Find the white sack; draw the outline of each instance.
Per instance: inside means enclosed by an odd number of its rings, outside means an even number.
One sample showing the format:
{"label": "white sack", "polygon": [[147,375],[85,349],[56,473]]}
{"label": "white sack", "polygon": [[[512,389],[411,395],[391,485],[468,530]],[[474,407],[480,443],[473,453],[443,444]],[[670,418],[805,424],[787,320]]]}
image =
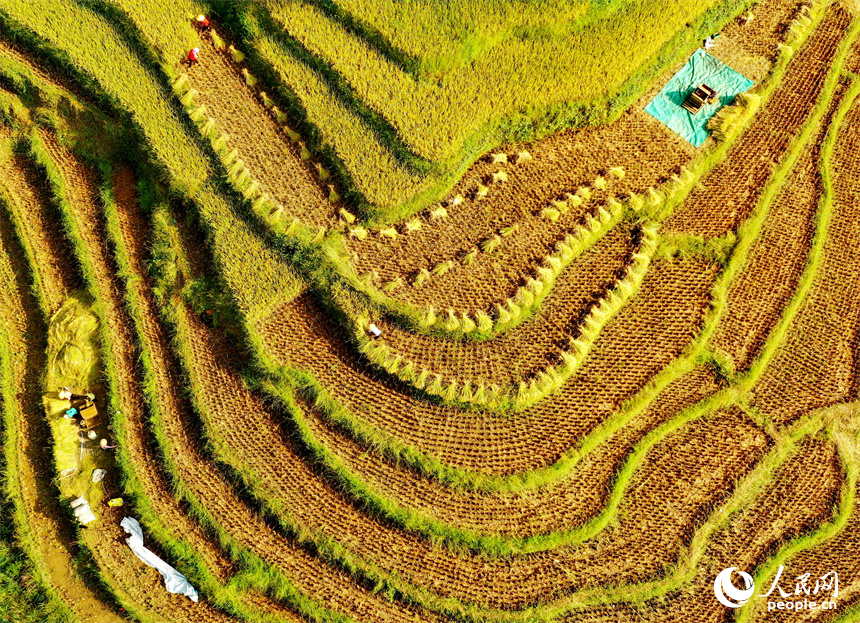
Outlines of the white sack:
{"label": "white sack", "polygon": [[125,517],[120,524],[130,536],[125,540],[136,556],[148,565],[158,570],[164,578],[166,588],[169,592],[188,596],[192,601],[197,602],[198,598],[197,592],[184,576],[149,550],[143,546],[143,533],[139,523],[135,518]]}

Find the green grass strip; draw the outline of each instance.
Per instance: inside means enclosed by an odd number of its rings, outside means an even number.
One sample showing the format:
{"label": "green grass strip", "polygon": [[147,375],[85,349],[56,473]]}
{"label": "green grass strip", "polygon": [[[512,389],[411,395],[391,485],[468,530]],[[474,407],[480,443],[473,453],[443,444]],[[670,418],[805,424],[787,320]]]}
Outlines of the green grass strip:
{"label": "green grass strip", "polygon": [[[773,355],[807,294],[818,265],[816,260],[823,247],[824,235],[829,224],[829,213],[823,209],[818,216],[810,257],[798,288],[754,366],[732,386],[695,405],[643,439],[618,476],[610,501],[616,509],[633,474],[650,448],[672,431],[686,423],[723,407],[733,404],[752,387]],[[444,606],[451,611],[458,609],[474,620],[541,620],[554,618],[581,607],[609,601],[644,601],[677,589],[695,575],[695,567],[708,538],[731,513],[713,515],[703,529],[697,531],[685,562],[671,578],[641,584],[634,590],[627,586],[614,591],[582,592],[555,602],[520,612],[490,611],[474,605],[460,604]],[[822,93],[814,111],[803,130],[793,143],[793,148],[770,181],[756,208],[755,214],[739,232],[739,252],[734,254],[726,273],[732,277],[744,267],[746,254],[763,222],[770,204],[799,157],[801,150],[826,112],[850,44],[856,36],[859,22],[855,21],[840,46]],[[798,438],[817,431],[822,423],[811,418],[795,426],[769,461],[764,461],[747,481],[749,485],[740,489],[731,508],[740,508],[760,488],[764,475],[773,472],[788,455],[792,443]],[[214,451],[222,453],[220,457],[235,469],[263,506],[278,515],[276,498],[268,491],[262,490],[259,478],[242,465],[241,459],[230,455],[229,449],[216,447],[222,442],[211,440],[216,444]],[[438,606],[438,602],[423,602],[426,591],[416,589],[389,573],[378,580],[386,582],[407,600],[421,603],[426,607]],[[700,336],[701,348],[707,342],[706,336]],[[322,549],[327,543],[318,541],[316,545]],[[600,519],[608,524],[609,514]],[[372,570],[372,564],[368,563],[365,573]],[[289,517],[280,516],[289,525]]]}
{"label": "green grass strip", "polygon": [[[73,208],[68,202],[65,181],[35,128],[30,132],[28,144],[31,156],[45,172],[54,202],[59,210],[62,224],[81,269],[84,283],[87,291],[94,301],[92,308],[99,318],[99,337],[101,344],[102,363],[107,384],[107,393],[108,412],[114,414],[121,411],[122,407],[117,380],[119,376],[112,350],[113,338],[105,311],[106,304],[102,296],[91,255],[78,227]],[[147,609],[134,601],[126,592],[111,582],[110,571],[99,566],[96,573],[111,593],[126,611],[142,623],[161,623]],[[115,432],[120,439],[125,439],[124,423],[122,419],[110,419],[115,425]],[[80,542],[85,543],[85,533]],[[125,468],[122,477],[125,479]],[[124,468],[128,466],[120,464]]]}
{"label": "green grass strip", "polygon": [[[697,157],[691,165],[684,179],[679,178],[658,193],[659,201],[643,210],[643,215],[661,222],[670,216],[687,198],[695,186],[695,182],[710,173],[725,158],[737,139],[754,120],[756,115],[770,100],[786,72],[795,51],[801,48],[825,16],[825,4],[816,4],[812,11],[811,21],[803,27],[792,30],[788,41],[783,44],[782,50],[768,75],[755,89],[757,105],[743,114],[738,121],[725,131],[722,139],[717,142],[714,148]],[[406,329],[449,339],[488,339],[498,332],[495,328],[492,332],[464,332],[460,326],[453,331],[446,328],[442,319],[427,324],[428,309],[406,303],[362,282],[350,263],[340,258],[333,248],[326,256],[335,273],[355,290],[364,294],[372,304]],[[514,323],[509,326],[502,324],[500,330],[511,328],[519,323]],[[336,249],[342,243],[335,242]],[[540,298],[549,293],[548,289]]]}
{"label": "green grass strip", "polygon": [[[749,372],[739,378],[739,382],[697,403],[649,434],[640,441],[615,479],[611,495],[604,509],[597,517],[575,529],[525,537],[504,537],[496,535],[483,535],[441,522],[424,513],[403,507],[379,494],[346,466],[333,452],[315,438],[299,408],[292,402],[291,412],[305,444],[354,496],[399,525],[452,545],[468,547],[489,555],[502,555],[543,551],[562,545],[579,543],[599,533],[612,521],[620,505],[627,486],[648,452],[668,435],[683,425],[736,402],[754,386],[784,339],[784,335],[805,299],[818,270],[832,213],[832,186],[825,183],[816,219],[816,230],[808,259],[797,290]],[[856,35],[860,21],[856,21],[844,40],[814,113],[799,138],[800,146],[805,145],[828,108],[848,47]],[[739,246],[754,239],[776,194],[803,151],[799,148],[791,151],[768,184],[756,209],[760,221],[759,226],[740,236]],[[822,155],[822,176],[826,175],[824,163],[829,162],[838,126],[860,89],[855,83],[841,104],[839,114],[830,128]],[[287,386],[272,385],[268,389],[290,405],[291,399]],[[281,378],[295,378],[297,372],[281,369]],[[593,433],[589,438],[591,450],[598,445]],[[749,245],[732,258],[745,257]],[[304,374],[303,388],[314,386]],[[740,270],[741,261],[733,263]]]}
{"label": "green grass strip", "polygon": [[[294,620],[294,615],[283,617],[247,607],[242,600],[246,592],[242,585],[264,586],[266,582],[255,576],[253,568],[245,568],[225,586],[216,578],[192,544],[176,536],[175,531],[164,524],[150,502],[136,474],[134,463],[125,448],[126,444],[120,440],[117,456],[123,471],[125,489],[134,498],[136,511],[149,532],[175,561],[180,561],[180,569],[201,592],[218,607],[241,620],[275,623]],[[160,396],[162,389],[158,383],[153,353],[144,329],[143,310],[148,303],[138,293],[137,284],[143,278],[132,270],[131,260],[121,235],[116,204],[114,200],[110,164],[102,161],[101,168],[103,181],[102,198],[109,239],[112,243],[118,267],[118,275],[125,283],[126,308],[132,319],[141,353],[139,360],[142,364],[143,379],[142,388],[149,412],[151,424],[150,428],[155,437],[166,472],[178,498],[187,500],[194,497],[181,478],[172,454],[171,443],[164,430]],[[124,437],[126,424],[124,414],[114,414],[115,430]],[[275,593],[270,585],[268,592]],[[193,514],[199,518],[199,511]]]}

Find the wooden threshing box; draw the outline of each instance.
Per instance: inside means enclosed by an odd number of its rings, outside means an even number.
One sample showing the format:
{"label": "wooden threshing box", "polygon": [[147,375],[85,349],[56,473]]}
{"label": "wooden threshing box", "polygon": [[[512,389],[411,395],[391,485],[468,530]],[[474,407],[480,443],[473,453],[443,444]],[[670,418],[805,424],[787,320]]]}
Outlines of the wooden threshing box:
{"label": "wooden threshing box", "polygon": [[717,92],[713,89],[705,84],[700,84],[687,98],[682,105],[682,107],[694,115],[710,100],[716,96]]}

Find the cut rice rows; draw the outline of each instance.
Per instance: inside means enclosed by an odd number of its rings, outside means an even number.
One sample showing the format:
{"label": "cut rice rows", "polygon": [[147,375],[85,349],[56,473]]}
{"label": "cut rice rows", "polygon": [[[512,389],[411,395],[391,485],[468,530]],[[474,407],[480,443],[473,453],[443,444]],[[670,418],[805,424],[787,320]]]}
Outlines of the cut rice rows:
{"label": "cut rice rows", "polygon": [[311,372],[333,397],[355,417],[384,431],[399,441],[452,465],[492,474],[514,473],[552,463],[678,355],[698,331],[708,300],[708,292],[716,269],[695,258],[679,262],[657,261],[643,282],[641,293],[604,329],[592,352],[572,381],[528,411],[509,419],[482,412],[467,412],[422,401],[404,392],[401,385],[378,375],[357,360],[349,345],[338,338],[338,330],[310,298],[301,298],[259,325],[265,349],[283,363]]}

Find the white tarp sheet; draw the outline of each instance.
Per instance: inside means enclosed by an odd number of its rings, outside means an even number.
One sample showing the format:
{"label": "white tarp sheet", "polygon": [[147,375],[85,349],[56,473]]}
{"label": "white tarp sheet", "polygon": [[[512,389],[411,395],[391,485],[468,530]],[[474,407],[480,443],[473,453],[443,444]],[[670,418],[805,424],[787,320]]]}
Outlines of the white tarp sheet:
{"label": "white tarp sheet", "polygon": [[149,550],[143,546],[143,534],[140,524],[136,519],[129,517],[124,517],[120,524],[130,536],[125,540],[136,556],[148,565],[158,570],[164,578],[166,588],[169,592],[188,596],[192,601],[197,602],[198,598],[197,592],[184,576]]}

